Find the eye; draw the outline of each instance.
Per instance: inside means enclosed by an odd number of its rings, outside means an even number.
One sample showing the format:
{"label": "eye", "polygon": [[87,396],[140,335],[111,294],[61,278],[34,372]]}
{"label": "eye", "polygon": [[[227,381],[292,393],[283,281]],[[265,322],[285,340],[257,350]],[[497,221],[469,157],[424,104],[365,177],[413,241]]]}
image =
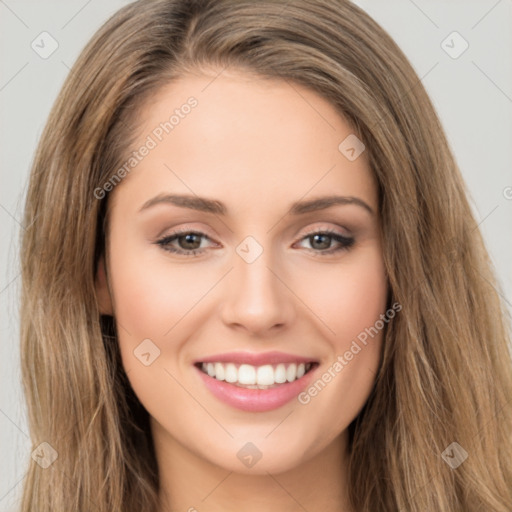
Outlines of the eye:
{"label": "eye", "polygon": [[[169,252],[186,256],[194,256],[199,255],[204,252],[204,247],[201,247],[201,238],[210,239],[205,233],[187,230],[183,231],[178,231],[159,240],[156,243],[164,249]],[[177,243],[178,247],[172,245],[170,244]]]}
{"label": "eye", "polygon": [[[156,242],[162,249],[169,252],[187,257],[198,256],[205,252],[205,248],[202,244],[203,239],[211,240],[206,234],[202,232],[187,230],[178,231],[164,237]],[[302,238],[299,242],[308,241],[310,245],[308,251],[320,256],[336,253],[344,250],[348,250],[355,242],[354,238],[345,236],[335,231],[327,229],[320,231],[313,231]],[[333,241],[337,243],[337,247],[331,247]]]}
{"label": "eye", "polygon": [[[347,237],[333,230],[327,229],[328,230],[316,231],[309,233],[300,240],[303,241],[308,241],[311,248],[310,250],[321,256],[336,253],[344,250],[348,250],[355,243],[355,239],[351,237]],[[337,247],[330,247],[333,241],[339,244]]]}

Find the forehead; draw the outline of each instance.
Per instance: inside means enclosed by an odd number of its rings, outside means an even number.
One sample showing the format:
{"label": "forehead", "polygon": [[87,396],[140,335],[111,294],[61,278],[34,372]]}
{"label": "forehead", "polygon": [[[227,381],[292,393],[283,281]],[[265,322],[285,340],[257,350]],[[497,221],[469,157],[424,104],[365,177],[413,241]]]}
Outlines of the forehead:
{"label": "forehead", "polygon": [[[116,202],[122,197],[144,202],[149,196],[163,192],[178,192],[226,199],[236,210],[260,209],[284,202],[292,202],[305,196],[339,192],[344,194],[362,196],[376,207],[376,186],[364,152],[351,162],[339,148],[341,142],[354,134],[352,128],[329,102],[313,91],[297,84],[282,80],[264,79],[242,73],[224,72],[219,75],[186,75],[162,87],[141,109],[139,122],[141,127],[133,151],[144,154],[113,192]],[[151,149],[142,152],[143,145]]]}

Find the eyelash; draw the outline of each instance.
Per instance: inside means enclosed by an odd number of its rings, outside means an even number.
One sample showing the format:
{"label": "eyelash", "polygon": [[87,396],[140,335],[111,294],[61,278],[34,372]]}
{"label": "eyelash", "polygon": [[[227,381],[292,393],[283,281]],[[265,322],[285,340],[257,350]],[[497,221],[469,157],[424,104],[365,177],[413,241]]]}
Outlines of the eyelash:
{"label": "eyelash", "polygon": [[[158,245],[164,250],[172,253],[181,255],[185,257],[189,257],[200,256],[204,251],[204,249],[193,249],[187,250],[172,248],[168,245],[181,236],[189,234],[206,237],[208,239],[210,238],[204,233],[187,229],[189,230],[179,230],[155,242]],[[351,237],[346,237],[333,230],[325,229],[310,232],[303,236],[300,241],[311,237],[315,235],[327,235],[342,245],[338,248],[318,251],[319,250],[309,249],[312,252],[321,257],[336,253],[341,251],[348,250],[352,247],[355,242],[355,239]]]}

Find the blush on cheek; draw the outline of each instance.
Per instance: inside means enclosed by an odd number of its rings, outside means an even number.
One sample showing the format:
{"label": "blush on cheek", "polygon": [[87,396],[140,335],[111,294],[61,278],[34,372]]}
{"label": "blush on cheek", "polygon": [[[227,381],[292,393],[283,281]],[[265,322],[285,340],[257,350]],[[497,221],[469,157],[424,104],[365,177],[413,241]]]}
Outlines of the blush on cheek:
{"label": "blush on cheek", "polygon": [[290,284],[298,296],[307,298],[305,302],[309,310],[314,313],[319,325],[339,351],[350,345],[351,341],[367,328],[372,327],[386,310],[387,283],[379,249],[375,247],[350,260],[348,258],[336,265],[326,265],[323,269],[316,263],[316,268],[308,272],[302,272],[301,278],[294,281]]}
{"label": "blush on cheek", "polygon": [[156,264],[142,264],[143,258],[138,261],[134,258],[127,261],[120,258],[119,262],[112,265],[112,281],[116,299],[115,303],[116,307],[115,315],[121,325],[137,339],[141,338],[162,337],[201,300],[215,282],[214,276],[207,272],[203,279],[196,268],[187,268],[184,264],[174,265],[162,257],[163,263]]}

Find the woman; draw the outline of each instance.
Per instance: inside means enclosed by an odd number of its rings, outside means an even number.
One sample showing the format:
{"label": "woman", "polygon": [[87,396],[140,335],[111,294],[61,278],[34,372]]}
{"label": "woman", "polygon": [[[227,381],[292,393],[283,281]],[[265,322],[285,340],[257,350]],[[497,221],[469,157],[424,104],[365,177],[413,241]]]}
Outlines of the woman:
{"label": "woman", "polygon": [[361,10],[347,1],[299,1],[160,0],[135,2],[121,9],[98,31],[75,64],[52,111],[36,155],[27,197],[23,238],[22,365],[35,455],[25,487],[22,510],[176,511],[181,510],[475,511],[512,509],[511,405],[512,369],[507,328],[486,251],[465,195],[462,179],[425,90],[402,52],[383,30]]}

